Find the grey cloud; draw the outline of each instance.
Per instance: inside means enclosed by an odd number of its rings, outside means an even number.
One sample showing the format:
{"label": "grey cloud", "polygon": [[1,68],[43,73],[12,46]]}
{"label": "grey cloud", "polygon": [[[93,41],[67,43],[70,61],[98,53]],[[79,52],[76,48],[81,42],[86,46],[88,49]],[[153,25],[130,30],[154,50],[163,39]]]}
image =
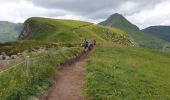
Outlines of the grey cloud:
{"label": "grey cloud", "polygon": [[[77,15],[89,17],[93,19],[99,19],[108,17],[111,14],[117,12],[121,13],[125,15],[129,15],[140,11],[141,10],[145,9],[149,9],[155,6],[155,4],[156,4],[162,1],[163,0],[32,0],[33,3],[38,6],[44,7],[50,9],[63,9],[67,11],[74,13],[72,14],[77,14]],[[136,8],[132,9],[131,10],[127,12],[126,10],[124,11],[119,12],[119,7],[121,6],[125,6],[126,8],[126,4],[127,2],[131,2],[137,4]],[[126,9],[125,7],[124,9]]]}
{"label": "grey cloud", "polygon": [[[22,8],[18,8],[18,4],[16,7],[16,8],[18,15],[21,15],[21,18],[25,19],[27,17],[34,16],[41,16],[57,18],[59,17],[66,16],[66,18],[68,18],[67,16],[73,16],[84,19],[93,20],[94,22],[103,20],[110,16],[111,14],[115,13],[119,13],[123,14],[126,18],[130,19],[130,21],[135,22],[135,24],[142,26],[143,24],[143,22],[139,21],[144,17],[141,17],[139,16],[149,16],[144,14],[148,12],[144,12],[146,11],[150,11],[150,13],[156,13],[151,11],[155,8],[156,6],[162,2],[169,1],[167,0],[0,0],[0,6],[4,4],[5,3],[9,3],[13,4],[15,2],[16,5],[19,1],[20,2],[27,1],[28,4],[27,9],[23,8],[20,6]],[[17,16],[15,15],[17,14],[13,15],[3,10],[4,18],[8,17],[4,15]],[[27,11],[29,14],[29,5],[35,9],[34,11],[30,11],[30,15],[28,16],[28,14],[24,12]],[[145,22],[147,21],[145,17]],[[159,16],[161,17],[161,13]],[[138,17],[140,17],[140,18],[136,18]],[[33,7],[32,5],[33,3]]]}

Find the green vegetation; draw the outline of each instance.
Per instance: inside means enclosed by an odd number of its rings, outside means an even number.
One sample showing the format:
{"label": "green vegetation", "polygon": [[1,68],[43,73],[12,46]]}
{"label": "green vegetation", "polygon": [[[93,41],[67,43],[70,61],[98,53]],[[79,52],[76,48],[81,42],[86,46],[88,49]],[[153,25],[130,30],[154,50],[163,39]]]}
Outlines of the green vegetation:
{"label": "green vegetation", "polygon": [[78,44],[66,43],[68,44],[64,43],[57,43],[45,42],[41,41],[27,40],[23,40],[21,41],[11,42],[5,43],[1,43],[0,46],[0,52],[4,52],[8,55],[14,55],[12,54],[16,55],[15,54],[24,52],[26,49],[29,53],[30,52],[35,50],[33,49],[44,48],[59,47],[57,48],[65,46],[68,47],[78,46],[76,45]]}
{"label": "green vegetation", "polygon": [[164,49],[167,44],[168,44],[167,41],[164,40],[156,36],[157,35],[149,34],[145,33],[139,30],[139,28],[135,25],[131,23],[125,18],[122,15],[118,14],[113,14],[113,15],[109,17],[106,21],[99,23],[100,24],[106,26],[114,27],[122,30],[128,33],[130,37],[134,40],[135,44],[142,47],[150,48],[162,51],[163,47]]}
{"label": "green vegetation", "polygon": [[30,58],[28,65],[27,67],[26,64],[27,66],[26,62],[23,62],[12,67],[6,71],[2,72],[0,72],[0,100],[29,100],[27,99],[31,96],[37,96],[41,95],[41,93],[51,85],[54,77],[58,68],[59,64],[62,63],[67,60],[81,52],[82,50],[78,48],[61,48],[57,50],[54,47],[53,49],[49,49],[45,55],[43,56],[35,58]]}
{"label": "green vegetation", "polygon": [[150,26],[152,27],[148,27],[142,30],[143,32],[157,36],[162,39],[166,41],[170,42],[170,26]]}
{"label": "green vegetation", "polygon": [[0,52],[4,52],[8,55],[13,55],[14,54],[21,53],[25,50],[32,51],[34,47],[35,48],[46,47],[51,45],[53,44],[43,42],[33,41],[18,41],[14,42],[11,42],[0,44]]}
{"label": "green vegetation", "polygon": [[134,47],[126,47],[121,45],[115,44],[115,45],[107,43],[107,44],[98,45],[95,49],[89,61],[89,63],[87,67],[86,84],[85,83],[84,89],[86,92],[89,99],[94,100],[166,100],[170,99],[170,89],[169,91],[170,86],[169,81],[170,81],[169,76],[170,78],[170,55],[168,54],[157,52],[152,50]]}
{"label": "green vegetation", "polygon": [[[52,46],[56,46],[54,47],[61,46],[73,46],[80,45],[84,39],[84,38],[88,38],[86,39],[91,40],[95,38],[98,42],[104,42],[111,41],[116,43],[129,45],[131,44],[131,40],[129,38],[126,33],[118,29],[114,28],[106,27],[98,25],[95,25],[91,23],[78,21],[70,20],[48,19],[50,18],[30,18],[25,22],[25,26],[29,25],[29,30],[27,34],[29,34],[26,36],[19,39],[23,39],[15,42],[11,42],[0,44],[0,52],[5,52],[9,55],[20,53],[24,51],[25,50],[31,51],[34,49],[42,47],[48,48]],[[24,28],[24,30],[28,30],[26,29]]]}
{"label": "green vegetation", "polygon": [[[29,40],[33,40],[44,41],[62,43],[71,43],[80,44],[83,40],[85,38],[90,39],[88,40],[95,38],[97,39],[97,41],[103,42],[108,40],[108,38],[110,38],[109,40],[111,40],[115,42],[121,42],[117,40],[121,38],[126,40],[124,41],[127,41],[123,43],[129,44],[131,42],[125,32],[119,30],[114,28],[114,29],[98,25],[95,25],[91,23],[79,21],[69,20],[54,19],[44,18],[30,18],[24,23],[25,25],[25,29],[24,27],[25,33],[20,34],[20,39]],[[128,40],[129,42],[127,42]],[[118,39],[115,39],[116,38]]]}
{"label": "green vegetation", "polygon": [[[107,21],[112,23],[107,23],[106,26],[96,25],[86,22],[70,20],[64,20],[44,18],[31,18],[27,20],[24,24],[23,32],[20,36],[18,41],[2,44],[0,44],[0,52],[5,52],[10,55],[20,53],[24,51],[24,50],[28,50],[31,57],[29,61],[28,68],[26,66],[26,62],[22,62],[14,67],[10,67],[4,72],[0,72],[0,100],[27,100],[31,96],[38,96],[46,89],[50,86],[57,70],[59,65],[67,60],[71,57],[74,56],[82,51],[82,49],[74,47],[78,45],[86,38],[89,40],[96,39],[98,44],[95,48],[88,64],[87,69],[86,82],[84,88],[88,98],[94,100],[111,100],[115,99],[122,100],[126,99],[129,100],[140,100],[146,99],[150,100],[161,99],[170,99],[170,86],[169,82],[170,72],[169,74],[170,68],[170,54],[167,54],[148,49],[134,47],[130,46],[134,40],[139,46],[153,48],[159,50],[166,51],[170,50],[170,44],[159,38],[154,36],[143,33],[134,25],[129,22],[118,15],[116,15],[117,20],[112,21],[112,17]],[[35,48],[45,47],[47,51],[40,54],[36,54],[36,52],[32,52]],[[111,26],[113,23],[113,27],[105,27],[107,26]],[[127,33],[131,34],[129,39],[129,37]]]}
{"label": "green vegetation", "polygon": [[[51,19],[45,18],[30,18],[24,23],[25,25],[23,32],[20,36],[20,40],[13,42],[8,43],[0,44],[0,52],[5,52],[9,55],[20,53],[26,50],[29,52],[30,57],[37,57],[35,58],[30,58],[29,64],[29,68],[26,68],[26,62],[22,62],[12,67],[10,67],[4,72],[0,72],[0,100],[27,100],[31,96],[39,96],[43,91],[43,90],[48,88],[51,82],[58,67],[57,66],[76,54],[80,53],[81,49],[79,48],[70,48],[75,47],[81,43],[84,38],[90,40],[95,38],[98,43],[103,42],[108,42],[108,41],[125,45],[131,45],[131,41],[125,32],[115,28],[111,28],[90,23],[78,21],[68,20]],[[47,53],[36,54],[33,49],[40,48],[46,48]],[[54,49],[51,52],[51,48],[57,48],[57,51]],[[63,50],[62,47],[67,47],[66,50]]]}
{"label": "green vegetation", "polygon": [[[126,29],[134,30],[138,31],[140,29],[138,27],[130,22],[125,18],[121,15],[117,13],[112,15],[107,19],[107,20],[100,23],[99,24],[106,26],[117,27],[115,28],[125,29],[128,30]],[[128,34],[133,34],[131,33],[130,33]]]}
{"label": "green vegetation", "polygon": [[16,41],[18,37],[21,32],[22,26],[22,24],[16,24],[8,22],[2,21],[0,21],[0,43],[2,43],[12,41]]}
{"label": "green vegetation", "polygon": [[[35,40],[45,41],[52,42],[70,42],[74,43],[78,38],[74,32],[73,34],[73,30],[82,26],[90,25],[92,23],[83,22],[79,21],[67,20],[61,20],[45,18],[31,18],[29,19],[25,22],[25,26],[29,25],[29,31],[27,36],[22,38],[22,39]],[[25,30],[27,30],[26,28]]]}

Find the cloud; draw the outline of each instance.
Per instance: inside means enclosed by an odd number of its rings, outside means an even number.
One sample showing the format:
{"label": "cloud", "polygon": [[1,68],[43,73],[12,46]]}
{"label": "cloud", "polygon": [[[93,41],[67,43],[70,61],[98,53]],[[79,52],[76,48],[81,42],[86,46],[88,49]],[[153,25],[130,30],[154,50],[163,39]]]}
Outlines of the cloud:
{"label": "cloud", "polygon": [[12,2],[5,2],[1,5],[0,6],[0,16],[1,14],[0,19],[2,20],[6,20],[14,22],[23,22],[26,18],[34,16],[46,16],[44,15],[48,14],[48,10],[41,7],[37,7],[33,4],[32,3],[27,1],[23,1],[15,0],[15,3],[14,1]]}
{"label": "cloud", "polygon": [[[92,15],[94,16],[95,14],[102,13],[105,11],[107,12],[109,11],[115,11],[127,14],[130,14],[128,13],[139,11],[139,10],[151,7],[153,7],[153,6],[163,0],[32,0],[32,1],[35,5],[48,8],[48,9],[53,8],[57,8],[64,9],[68,11],[70,11],[77,14],[84,15],[89,16],[87,15]],[[113,13],[115,12],[111,12]],[[98,17],[100,17],[99,15]]]}
{"label": "cloud", "polygon": [[76,19],[78,20],[91,21],[95,23],[99,22],[106,19],[108,17],[112,14],[115,13],[120,13],[122,14],[129,20],[142,28],[151,25],[161,24],[165,24],[170,25],[170,23],[168,20],[170,8],[169,6],[170,2],[169,0],[0,0],[0,20],[6,20],[14,22],[22,22],[28,18],[30,17],[37,16],[55,18]]}
{"label": "cloud", "polygon": [[14,22],[24,22],[27,18],[36,16],[43,17],[57,18],[68,19],[82,20],[85,21],[95,22],[96,21],[85,17],[74,14],[73,12],[67,11],[65,9],[55,8],[47,8],[40,6],[35,5],[34,3],[27,0],[11,0],[10,2],[8,1],[2,1],[0,0],[1,4],[0,5],[0,20],[4,20]]}
{"label": "cloud", "polygon": [[170,2],[169,0],[165,0],[163,1],[158,4],[157,4],[152,8],[145,10],[141,10],[141,11],[128,16],[126,16],[129,20],[133,22],[142,28],[149,27],[147,26],[160,25],[170,25],[170,19],[169,21],[170,15],[170,5],[169,7]]}

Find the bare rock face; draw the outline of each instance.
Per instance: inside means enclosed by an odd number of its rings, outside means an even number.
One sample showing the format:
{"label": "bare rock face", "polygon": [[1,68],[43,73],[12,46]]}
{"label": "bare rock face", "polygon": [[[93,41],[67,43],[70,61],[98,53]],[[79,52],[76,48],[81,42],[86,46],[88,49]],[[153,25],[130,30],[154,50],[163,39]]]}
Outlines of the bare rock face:
{"label": "bare rock face", "polygon": [[26,37],[29,33],[29,23],[28,25],[25,21],[23,29],[21,33],[18,38],[20,40],[24,39],[24,37]]}

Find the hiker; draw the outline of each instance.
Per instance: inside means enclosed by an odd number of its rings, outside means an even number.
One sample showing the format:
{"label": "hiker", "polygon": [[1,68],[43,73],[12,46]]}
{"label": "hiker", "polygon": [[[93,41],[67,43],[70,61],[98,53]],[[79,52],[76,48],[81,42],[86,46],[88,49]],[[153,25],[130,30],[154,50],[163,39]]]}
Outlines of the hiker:
{"label": "hiker", "polygon": [[96,44],[96,40],[94,38],[93,43],[94,47]]}
{"label": "hiker", "polygon": [[92,50],[94,45],[93,42],[93,40],[88,47],[88,50]]}
{"label": "hiker", "polygon": [[88,43],[87,39],[84,39],[83,44],[84,48],[86,49],[87,48],[89,43]]}

